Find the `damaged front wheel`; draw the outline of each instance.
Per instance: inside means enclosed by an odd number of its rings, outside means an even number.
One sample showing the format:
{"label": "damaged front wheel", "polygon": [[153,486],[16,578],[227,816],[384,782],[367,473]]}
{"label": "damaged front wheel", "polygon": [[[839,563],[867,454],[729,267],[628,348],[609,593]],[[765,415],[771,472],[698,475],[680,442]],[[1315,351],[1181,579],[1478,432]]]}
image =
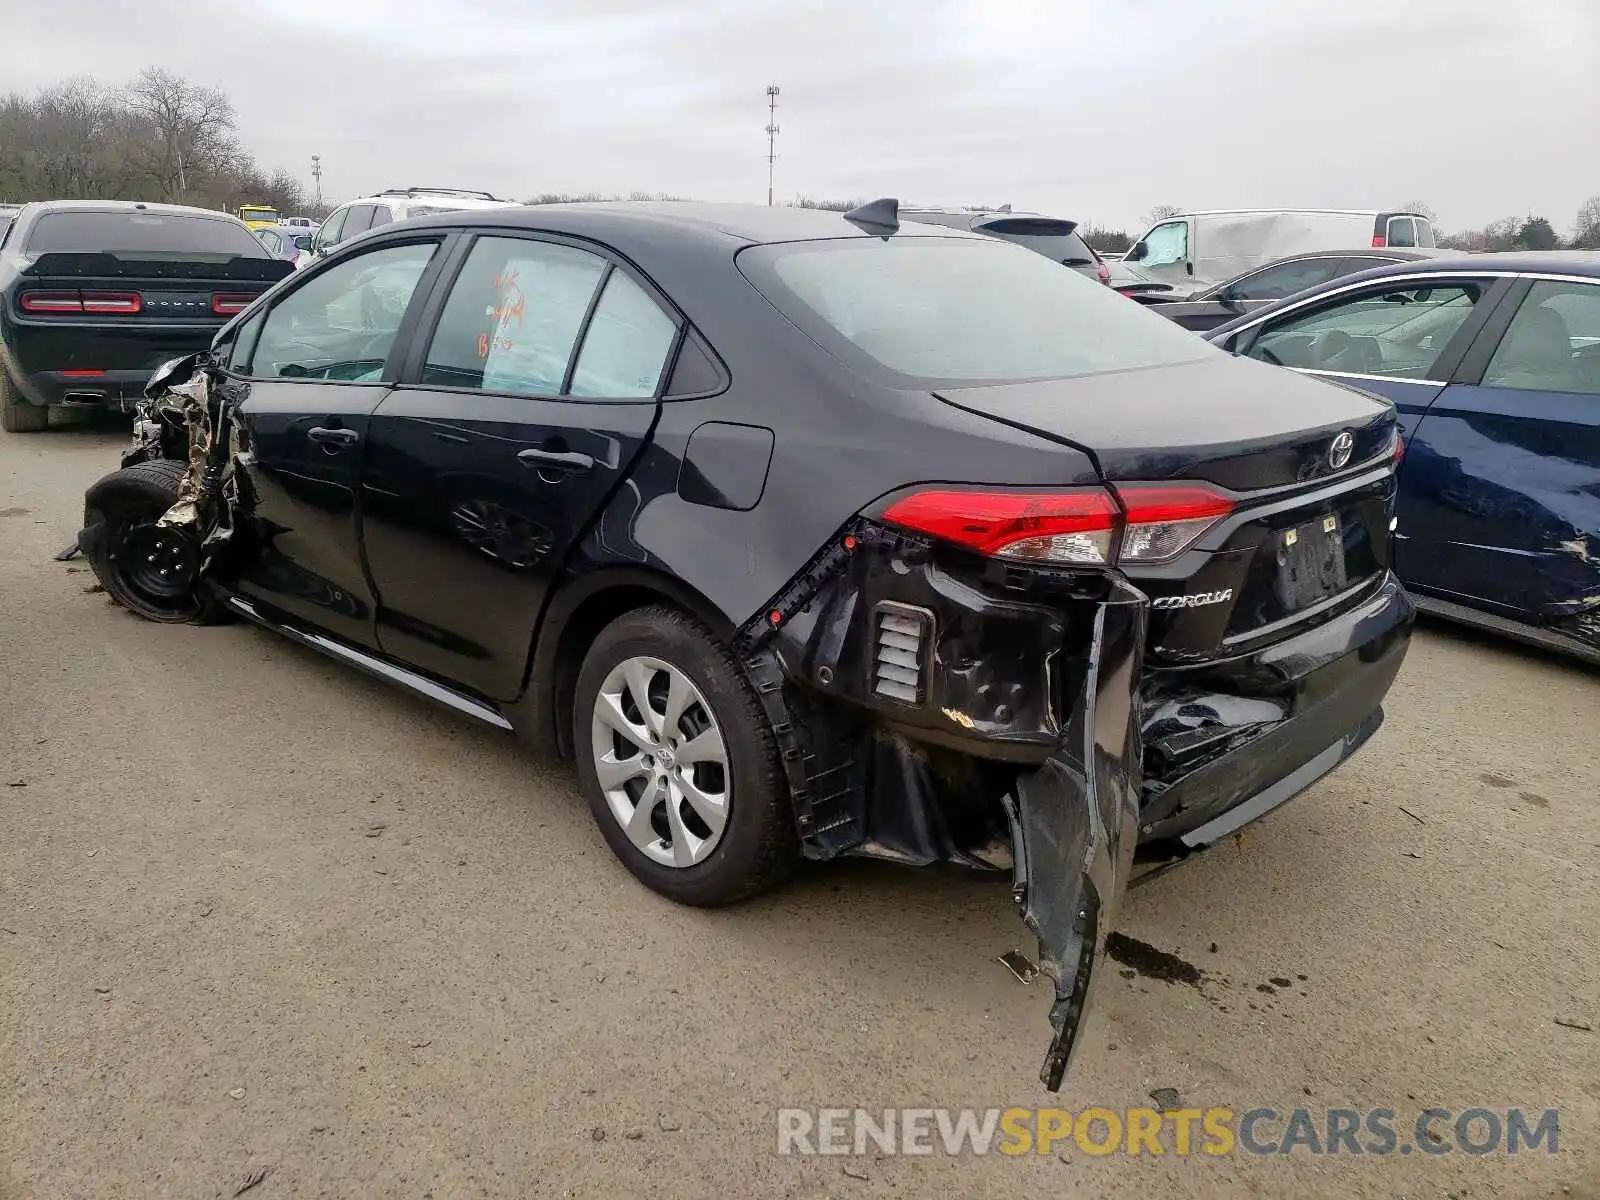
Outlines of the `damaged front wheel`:
{"label": "damaged front wheel", "polygon": [[138,463],[108,476],[92,487],[86,498],[85,528],[79,539],[86,558],[102,586],[119,605],[148,620],[164,623],[213,623],[226,619],[227,609],[198,582],[198,547],[187,529],[162,527],[156,522],[177,500],[185,465],[165,459]]}

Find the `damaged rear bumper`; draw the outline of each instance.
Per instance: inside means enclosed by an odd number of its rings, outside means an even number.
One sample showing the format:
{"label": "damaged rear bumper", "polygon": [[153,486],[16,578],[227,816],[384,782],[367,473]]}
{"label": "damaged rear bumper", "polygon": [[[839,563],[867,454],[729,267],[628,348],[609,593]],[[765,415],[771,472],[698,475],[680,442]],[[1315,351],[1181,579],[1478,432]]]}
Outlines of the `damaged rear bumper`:
{"label": "damaged rear bumper", "polygon": [[[1237,660],[1190,671],[1147,671],[1146,689],[1163,699],[1148,708],[1143,722],[1146,740],[1141,839],[1147,842],[1173,841],[1178,854],[1214,842],[1288,801],[1354,754],[1382,724],[1382,703],[1404,660],[1414,625],[1416,607],[1392,574],[1364,601],[1324,625]],[[1202,745],[1209,750],[1199,761],[1176,761],[1184,745]],[[1177,716],[1193,724],[1195,728],[1162,736]]]}
{"label": "damaged rear bumper", "polygon": [[1136,590],[1118,583],[1096,613],[1083,695],[1077,699],[1062,748],[1038,769],[1019,778],[1015,795],[1005,798],[1013,834],[1014,896],[1025,922],[1039,940],[1039,968],[1054,984],[1055,998],[1050,1017],[1054,1032],[1039,1078],[1050,1091],[1058,1090],[1073,1056],[1131,868],[1138,831],[1139,781],[1139,733],[1134,705],[1145,641],[1147,602]]}
{"label": "damaged rear bumper", "polygon": [[1004,564],[963,561],[913,537],[862,522],[846,530],[741,632],[738,646],[778,741],[803,846],[814,859],[860,853],[914,864],[945,860],[994,867],[1011,858],[1016,903],[1038,942],[1038,969],[1054,983],[1053,1035],[1039,1078],[1057,1090],[1072,1059],[1141,837],[1217,837],[1297,793],[1363,743],[1381,720],[1381,704],[1406,651],[1415,612],[1397,580],[1383,576],[1369,594],[1314,628],[1234,659],[1183,670],[1147,665],[1150,599],[1120,572],[1029,572]]}

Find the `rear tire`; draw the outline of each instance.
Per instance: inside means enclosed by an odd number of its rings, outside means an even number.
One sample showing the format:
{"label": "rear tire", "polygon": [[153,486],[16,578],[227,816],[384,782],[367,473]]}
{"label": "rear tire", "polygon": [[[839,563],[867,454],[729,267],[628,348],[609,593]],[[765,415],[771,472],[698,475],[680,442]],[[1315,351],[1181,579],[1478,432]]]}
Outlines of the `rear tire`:
{"label": "rear tire", "polygon": [[777,885],[791,872],[799,857],[798,840],[776,742],[758,699],[731,652],[699,623],[678,609],[663,605],[630,611],[600,632],[590,648],[578,676],[573,710],[573,745],[583,791],[603,837],[620,860],[647,887],[679,903],[707,908],[737,902]]}
{"label": "rear tire", "polygon": [[49,423],[49,409],[33,405],[24,400],[9,379],[3,368],[0,368],[0,428],[9,433],[35,432],[46,429]]}
{"label": "rear tire", "polygon": [[146,620],[162,623],[218,624],[230,617],[229,609],[203,585],[183,587],[182,580],[190,572],[170,540],[157,544],[153,538],[157,519],[176,503],[186,464],[160,459],[136,464],[105,478],[91,489],[91,524],[97,516],[103,527],[84,552],[101,585],[118,604]]}

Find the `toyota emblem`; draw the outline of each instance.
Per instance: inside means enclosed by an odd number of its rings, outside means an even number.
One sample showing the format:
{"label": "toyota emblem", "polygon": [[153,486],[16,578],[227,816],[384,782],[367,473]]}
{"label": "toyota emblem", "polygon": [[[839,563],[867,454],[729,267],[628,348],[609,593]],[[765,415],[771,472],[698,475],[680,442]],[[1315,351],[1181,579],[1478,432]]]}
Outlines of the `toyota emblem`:
{"label": "toyota emblem", "polygon": [[1354,448],[1354,438],[1351,432],[1343,431],[1334,438],[1328,450],[1327,458],[1330,468],[1338,470],[1344,467],[1351,459]]}

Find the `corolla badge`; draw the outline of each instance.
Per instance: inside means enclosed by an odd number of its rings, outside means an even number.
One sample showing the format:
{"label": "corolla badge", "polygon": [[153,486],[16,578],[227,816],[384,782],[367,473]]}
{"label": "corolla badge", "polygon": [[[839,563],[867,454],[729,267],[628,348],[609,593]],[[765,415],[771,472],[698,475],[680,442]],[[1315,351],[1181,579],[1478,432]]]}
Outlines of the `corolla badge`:
{"label": "corolla badge", "polygon": [[1152,602],[1152,607],[1157,610],[1165,610],[1194,608],[1222,603],[1231,598],[1233,594],[1232,588],[1215,591],[1189,594],[1170,595],[1155,598]]}
{"label": "corolla badge", "polygon": [[1330,467],[1335,470],[1341,469],[1349,462],[1354,450],[1354,438],[1352,433],[1347,430],[1339,433],[1333,440],[1328,450],[1327,459]]}

